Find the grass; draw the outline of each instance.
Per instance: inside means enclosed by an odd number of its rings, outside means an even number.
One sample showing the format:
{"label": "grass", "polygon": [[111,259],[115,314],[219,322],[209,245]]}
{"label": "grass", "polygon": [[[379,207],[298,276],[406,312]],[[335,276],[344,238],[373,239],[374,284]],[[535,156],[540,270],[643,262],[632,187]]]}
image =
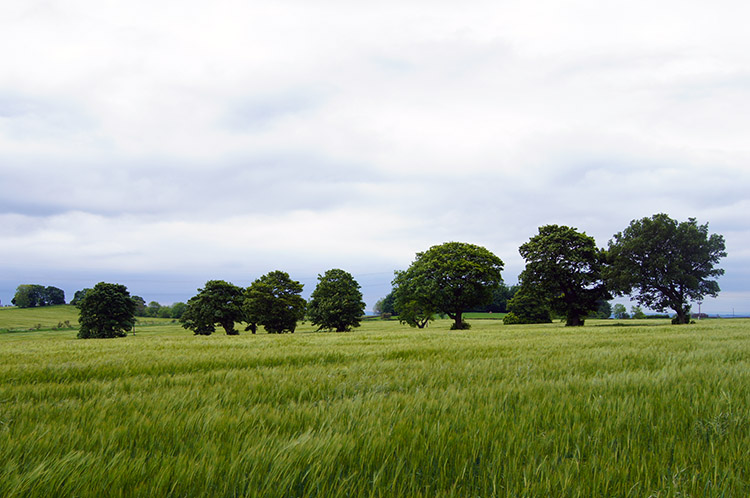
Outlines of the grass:
{"label": "grass", "polygon": [[[78,308],[72,305],[59,305],[29,308],[18,308],[12,307],[0,308],[0,333],[62,329],[78,329],[79,325],[78,321],[79,313]],[[137,327],[168,324],[174,321],[170,319],[143,317],[137,317]]]}
{"label": "grass", "polygon": [[313,333],[308,323],[292,335],[193,336],[176,325],[154,325],[124,339],[77,341],[74,331],[21,332],[0,335],[0,496],[256,496],[260,497],[497,496],[631,496],[636,497],[749,496],[750,490],[750,320],[714,320],[676,328],[654,320],[642,325],[616,328],[611,321],[587,321],[587,327],[571,329],[557,323],[539,326],[504,326],[498,321],[477,320],[470,331],[449,331],[450,320],[438,320],[422,331],[390,321],[372,321],[351,333]]}
{"label": "grass", "polygon": [[69,325],[78,327],[78,309],[70,305],[58,305],[56,306],[50,306],[30,308],[20,308],[10,307],[0,308],[0,331],[14,331],[36,329],[50,329],[61,324],[65,325],[65,321],[68,321]]}

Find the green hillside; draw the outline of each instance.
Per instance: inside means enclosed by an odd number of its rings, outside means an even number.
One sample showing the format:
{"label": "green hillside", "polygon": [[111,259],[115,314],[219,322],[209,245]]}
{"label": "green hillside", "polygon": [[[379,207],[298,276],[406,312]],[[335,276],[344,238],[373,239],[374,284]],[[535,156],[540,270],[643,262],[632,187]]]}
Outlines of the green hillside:
{"label": "green hillside", "polygon": [[[43,329],[50,329],[56,327],[62,324],[64,328],[78,326],[78,309],[72,305],[60,305],[56,306],[51,306],[28,308],[0,308],[0,331],[16,330]],[[66,325],[66,320],[69,325]]]}

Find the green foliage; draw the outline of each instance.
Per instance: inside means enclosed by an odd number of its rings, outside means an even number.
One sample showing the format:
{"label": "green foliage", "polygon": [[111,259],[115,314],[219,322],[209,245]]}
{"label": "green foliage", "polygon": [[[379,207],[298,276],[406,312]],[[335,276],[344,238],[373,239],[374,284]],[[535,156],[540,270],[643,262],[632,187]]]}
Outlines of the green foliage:
{"label": "green foliage", "polygon": [[318,283],[308,304],[308,316],[312,324],[318,326],[318,330],[334,330],[338,332],[348,331],[352,328],[360,326],[361,317],[364,313],[365,307],[359,285],[348,272],[338,269],[330,269],[323,275],[318,275]]}
{"label": "green foliage", "polygon": [[549,305],[548,301],[540,297],[540,295],[527,287],[521,286],[508,303],[508,308],[509,312],[503,319],[503,323],[507,325],[514,324],[525,324],[548,323],[552,322]]}
{"label": "green foliage", "polygon": [[631,314],[633,319],[645,319],[646,315],[643,310],[640,306],[631,306]]}
{"label": "green foliage", "polygon": [[124,285],[100,282],[87,292],[78,305],[80,312],[79,320],[80,326],[78,338],[110,338],[126,336],[127,331],[132,329],[135,322],[135,304],[131,298],[129,293]]}
{"label": "green foliage", "polygon": [[715,268],[721,258],[726,257],[724,240],[721,235],[708,233],[708,224],[698,225],[694,217],[680,223],[663,213],[632,221],[624,231],[617,233],[609,243],[608,253],[610,265],[606,272],[606,277],[610,286],[617,294],[624,295],[636,290],[635,298],[639,304],[658,311],[672,309],[677,313],[675,323],[680,324],[688,323],[690,316],[690,301],[701,301],[706,296],[716,297],[721,289],[714,278],[723,275],[724,269]]}
{"label": "green foliage", "polygon": [[16,306],[20,308],[26,308],[38,306],[59,305],[65,304],[64,290],[51,286],[45,287],[41,285],[33,284],[23,284],[18,286],[15,294],[11,301]]}
{"label": "green foliage", "polygon": [[197,340],[175,324],[141,329],[134,341],[71,341],[71,330],[0,334],[0,497],[17,498],[72,496],[259,498],[474,497],[750,497],[750,425],[747,401],[750,397],[748,320],[705,320],[689,328],[632,324],[628,327],[609,326],[612,322],[567,329],[558,324],[520,326],[510,332],[496,321],[476,320],[470,332],[446,333],[452,320],[437,320],[421,331],[378,320],[364,323],[357,334],[312,334],[308,323],[282,339],[267,334]]}
{"label": "green foliage", "polygon": [[391,316],[396,314],[395,307],[395,298],[394,291],[390,291],[385,297],[378,300],[374,306],[373,310],[376,314],[380,315],[387,314]]}
{"label": "green foliage", "polygon": [[[70,302],[71,305],[73,305],[77,306],[81,301],[87,292],[91,290],[90,288],[84,288],[84,289],[76,291],[73,298]],[[132,296],[131,300],[132,299],[136,300],[136,305],[138,305],[137,299],[141,299],[142,301],[142,298],[138,298],[138,296]]]}
{"label": "green foliage", "polygon": [[462,316],[464,312],[489,303],[495,290],[502,284],[501,272],[504,264],[501,259],[483,247],[466,243],[448,242],[443,244],[434,246],[424,252],[417,253],[415,260],[406,271],[397,272],[393,282],[395,295],[395,308],[401,320],[402,309],[417,309],[422,320],[436,313],[444,313],[454,320],[454,327],[458,330],[468,328],[463,325]]}
{"label": "green foliage", "polygon": [[[143,317],[147,316],[146,311],[147,308],[145,300],[143,297],[134,295],[130,298],[136,303],[136,309],[135,314],[139,317]],[[86,290],[85,288],[84,291],[78,291],[81,292],[85,292]],[[75,293],[78,295],[78,292]]]}
{"label": "green foliage", "polygon": [[174,302],[170,309],[170,318],[179,319],[183,316],[187,308],[187,304],[182,302]]}
{"label": "green foliage", "polygon": [[600,299],[597,303],[596,310],[591,313],[589,317],[593,318],[602,319],[609,319],[612,315],[612,305],[605,299]]}
{"label": "green foliage", "polygon": [[491,302],[487,305],[475,307],[471,311],[475,312],[496,313],[508,313],[508,302],[521,287],[518,285],[507,286],[501,283],[501,285],[493,292]]}
{"label": "green foliage", "polygon": [[17,287],[16,292],[11,301],[12,304],[20,308],[28,308],[37,306],[41,297],[40,293],[43,288],[42,286],[31,284],[22,284]]}
{"label": "green foliage", "polygon": [[224,328],[227,335],[235,335],[239,333],[234,327],[235,322],[241,322],[243,318],[242,306],[243,302],[243,289],[223,280],[211,280],[206,283],[204,288],[198,290],[198,294],[190,298],[180,321],[185,329],[193,330],[195,335],[211,335],[215,330],[215,325],[218,324]]}
{"label": "green foliage", "polygon": [[440,311],[437,306],[433,301],[430,295],[420,293],[418,280],[414,278],[415,271],[411,268],[406,271],[396,271],[393,283],[394,288],[390,295],[393,295],[393,307],[400,323],[407,324],[411,327],[424,328],[429,324]]}
{"label": "green foliage", "polygon": [[627,311],[626,307],[622,304],[618,303],[614,305],[613,312],[614,318],[619,319],[626,319],[630,318],[630,316],[627,312]]}
{"label": "green foliage", "polygon": [[303,285],[291,279],[287,273],[282,271],[273,271],[256,280],[246,289],[243,308],[246,322],[264,326],[268,333],[278,334],[286,332],[294,333],[298,321],[304,318],[306,302],[300,295],[303,289]]}
{"label": "green foliage", "polygon": [[566,326],[581,326],[584,322],[584,318],[597,308],[599,300],[612,298],[602,281],[601,273],[605,254],[597,248],[593,238],[570,227],[555,225],[547,225],[539,228],[539,233],[519,248],[520,255],[528,262],[520,277],[523,286],[538,294],[539,298],[549,303],[552,311],[566,316]]}

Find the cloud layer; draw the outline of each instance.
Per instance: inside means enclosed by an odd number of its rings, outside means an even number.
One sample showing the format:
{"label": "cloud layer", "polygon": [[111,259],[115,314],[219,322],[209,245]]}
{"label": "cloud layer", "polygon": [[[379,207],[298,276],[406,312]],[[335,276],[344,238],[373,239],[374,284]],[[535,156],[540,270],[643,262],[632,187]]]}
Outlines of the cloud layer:
{"label": "cloud layer", "polygon": [[65,282],[67,291],[116,277],[145,294],[185,300],[207,277],[249,282],[268,270],[283,269],[314,287],[315,275],[339,266],[360,275],[369,305],[386,292],[394,269],[407,267],[416,252],[451,239],[483,244],[506,261],[506,280],[513,282],[523,265],[516,249],[544,223],[578,226],[604,244],[633,219],[663,211],[680,220],[693,216],[727,238],[723,297],[711,304],[717,311],[750,310],[747,283],[750,239],[749,204],[750,58],[745,25],[750,7],[740,1],[706,2],[501,2],[319,2],[283,1],[261,6],[244,2],[76,2],[31,1],[0,7],[0,218],[0,299],[7,304],[17,284]]}

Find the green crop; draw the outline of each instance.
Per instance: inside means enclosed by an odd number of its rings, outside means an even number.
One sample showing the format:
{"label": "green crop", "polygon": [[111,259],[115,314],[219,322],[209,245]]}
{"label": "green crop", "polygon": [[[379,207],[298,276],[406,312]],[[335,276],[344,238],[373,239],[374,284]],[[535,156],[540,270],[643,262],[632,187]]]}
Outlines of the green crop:
{"label": "green crop", "polygon": [[0,497],[92,496],[423,497],[750,496],[750,320],[704,320],[692,326],[674,326],[655,320],[622,327],[611,321],[587,320],[585,328],[565,328],[560,323],[538,326],[505,326],[494,320],[476,320],[469,331],[449,331],[450,320],[438,320],[422,331],[390,321],[368,321],[351,333],[314,333],[308,323],[293,333],[195,336],[176,325],[149,326],[123,339],[78,340],[73,330],[0,333]]}

